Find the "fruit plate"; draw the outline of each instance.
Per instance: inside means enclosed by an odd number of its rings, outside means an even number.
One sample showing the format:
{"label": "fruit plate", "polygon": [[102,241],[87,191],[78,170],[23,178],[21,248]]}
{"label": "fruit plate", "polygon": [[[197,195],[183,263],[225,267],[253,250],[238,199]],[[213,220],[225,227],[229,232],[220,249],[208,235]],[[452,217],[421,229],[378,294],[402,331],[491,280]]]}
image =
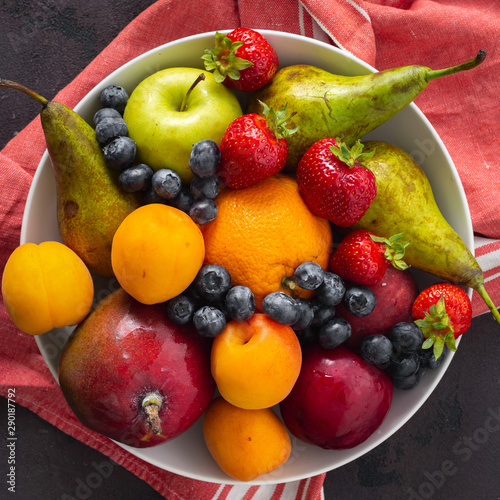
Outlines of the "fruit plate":
{"label": "fruit plate", "polygon": [[[473,252],[473,232],[467,201],[459,176],[445,147],[435,130],[420,110],[412,103],[391,119],[364,138],[390,142],[410,153],[421,166],[430,180],[438,206],[445,217],[469,248]],[[325,450],[302,442],[292,437],[293,448],[289,460],[277,470],[246,484],[261,484],[287,482],[308,477],[334,469],[350,462],[365,454],[387,439],[407,422],[428,398],[443,376],[453,357],[452,352],[437,370],[424,372],[418,386],[410,391],[395,391],[392,407],[382,425],[368,440],[352,449],[339,451]],[[126,64],[110,75],[85,96],[74,109],[91,124],[94,113],[100,108],[99,96],[102,89],[111,84],[121,85],[130,93],[140,81],[158,70],[168,67],[181,66],[202,68],[201,56],[205,48],[213,46],[215,32],[210,32],[188,37],[163,45],[140,56]],[[181,475],[204,481],[231,484],[237,483],[222,472],[213,460],[204,443],[200,420],[190,430],[172,441],[144,451],[119,444],[134,455],[156,466]],[[282,32],[259,30],[278,52],[281,67],[293,64],[311,64],[337,74],[352,75],[368,74],[377,70],[350,54],[316,40]],[[60,241],[56,217],[56,196],[55,183],[49,156],[45,153],[35,174],[26,205],[21,234],[21,243],[54,240]],[[53,330],[35,338],[41,353],[56,381],[58,360],[63,346],[73,328]],[[95,279],[96,302],[118,287],[116,280]],[[413,271],[420,289],[437,280],[433,277],[418,271]],[[237,94],[243,102],[245,95]]]}

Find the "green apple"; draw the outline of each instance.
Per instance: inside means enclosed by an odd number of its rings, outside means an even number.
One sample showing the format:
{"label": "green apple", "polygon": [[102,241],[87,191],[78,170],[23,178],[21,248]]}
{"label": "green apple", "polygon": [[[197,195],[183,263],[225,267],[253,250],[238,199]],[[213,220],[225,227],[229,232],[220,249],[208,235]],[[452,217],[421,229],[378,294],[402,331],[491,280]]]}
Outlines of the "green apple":
{"label": "green apple", "polygon": [[[124,119],[127,124],[130,137],[137,143],[137,156],[136,160],[147,164],[155,171],[162,168],[169,168],[177,172],[184,183],[189,183],[193,176],[189,166],[189,157],[193,144],[204,139],[210,139],[220,144],[223,135],[230,122],[242,115],[241,106],[233,91],[223,85],[216,83],[212,73],[200,69],[187,67],[175,67],[158,71],[139,83],[130,96],[124,112]],[[202,73],[204,77],[199,78]]]}

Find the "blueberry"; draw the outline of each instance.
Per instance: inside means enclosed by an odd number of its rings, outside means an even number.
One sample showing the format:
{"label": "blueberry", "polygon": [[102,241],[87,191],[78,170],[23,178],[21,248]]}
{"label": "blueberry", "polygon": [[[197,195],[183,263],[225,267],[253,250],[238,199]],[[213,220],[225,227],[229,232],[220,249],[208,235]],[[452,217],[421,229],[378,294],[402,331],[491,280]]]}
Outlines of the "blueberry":
{"label": "blueberry", "polygon": [[103,107],[107,107],[115,109],[120,113],[123,114],[126,105],[129,97],[127,91],[123,87],[116,85],[110,85],[102,90],[100,97],[100,101]]}
{"label": "blueberry", "polygon": [[178,173],[170,169],[163,168],[156,171],[152,177],[152,187],[160,197],[170,200],[176,197],[180,193],[182,182]]}
{"label": "blueberry", "polygon": [[314,312],[312,307],[310,301],[300,298],[295,300],[299,306],[300,310],[300,316],[298,321],[292,325],[291,325],[294,330],[302,330],[310,326],[314,318]]}
{"label": "blueberry", "polygon": [[196,289],[195,285],[193,281],[183,293],[187,294],[188,295],[192,298],[199,303],[203,303],[204,299],[200,296]]}
{"label": "blueberry", "polygon": [[402,390],[410,390],[417,386],[420,380],[420,373],[421,372],[417,371],[409,376],[403,377],[392,377],[393,386],[397,389]]}
{"label": "blueberry", "polygon": [[232,320],[232,319],[226,306],[225,300],[224,299],[215,302],[207,301],[208,303],[204,305],[209,305],[218,309],[223,313],[226,320],[226,323]]}
{"label": "blueberry", "polygon": [[224,313],[219,309],[215,307],[205,305],[194,312],[193,319],[194,326],[201,335],[207,337],[215,337],[221,333],[225,329],[226,323],[226,319]]}
{"label": "blueberry", "polygon": [[318,301],[327,306],[337,306],[342,300],[346,290],[345,284],[341,277],[331,272],[324,272],[324,279],[321,285],[316,289],[315,296]]}
{"label": "blueberry", "polygon": [[180,191],[177,196],[170,200],[169,201],[169,205],[170,205],[188,214],[189,214],[191,208],[194,202],[194,198],[190,192],[188,186],[182,185]]}
{"label": "blueberry", "polygon": [[314,290],[318,288],[323,282],[325,277],[325,273],[322,267],[318,264],[314,262],[306,262],[301,264],[295,269],[294,273],[294,277],[297,285],[304,289],[309,290]]}
{"label": "blueberry", "polygon": [[118,182],[122,190],[126,192],[133,192],[144,191],[151,187],[151,179],[153,175],[153,169],[144,163],[139,163],[141,164],[134,165],[127,168],[121,172],[118,178]]}
{"label": "blueberry", "polygon": [[167,303],[167,314],[170,319],[175,323],[181,325],[185,325],[192,321],[196,306],[196,302],[193,298],[186,294],[181,294],[171,299]]}
{"label": "blueberry", "polygon": [[221,153],[218,144],[212,140],[206,139],[198,142],[193,146],[190,154],[189,165],[194,174],[199,177],[209,177],[215,174],[221,160]]}
{"label": "blueberry", "polygon": [[142,204],[145,205],[154,203],[163,204],[167,204],[168,200],[159,196],[153,188],[152,186],[151,186],[146,189],[142,196]]}
{"label": "blueberry", "polygon": [[96,125],[95,132],[96,138],[99,144],[103,146],[107,144],[117,137],[128,136],[128,128],[126,122],[121,118],[104,118]]}
{"label": "blueberry", "polygon": [[346,310],[355,316],[360,317],[366,316],[372,312],[376,305],[376,296],[372,289],[363,285],[354,285],[348,288],[347,288],[343,299]]}
{"label": "blueberry", "polygon": [[229,316],[236,321],[246,321],[252,316],[255,310],[255,298],[253,292],[247,286],[233,286],[227,293],[225,299],[225,303]]}
{"label": "blueberry", "polygon": [[420,365],[422,368],[437,369],[442,363],[446,357],[447,348],[445,348],[437,360],[436,359],[432,348],[427,349],[421,349],[418,351],[420,359]]}
{"label": "blueberry", "polygon": [[421,346],[425,339],[419,327],[415,323],[401,322],[393,326],[388,333],[388,337],[391,341],[396,352],[416,352]]}
{"label": "blueberry", "polygon": [[317,339],[317,330],[311,327],[307,327],[307,328],[299,330],[295,330],[295,333],[300,343],[303,345],[313,342]]}
{"label": "blueberry", "polygon": [[219,181],[218,176],[214,175],[209,177],[201,177],[195,176],[192,180],[190,184],[190,191],[194,199],[198,200],[204,198],[215,199],[219,193]]}
{"label": "blueberry", "polygon": [[366,361],[381,368],[387,368],[390,364],[393,353],[393,347],[391,341],[386,336],[379,334],[369,335],[363,339],[360,345],[360,354]]}
{"label": "blueberry", "polygon": [[331,320],[320,328],[318,337],[321,346],[326,349],[332,349],[344,343],[351,335],[352,331],[351,326],[344,318],[339,317]]}
{"label": "blueberry", "polygon": [[416,373],[420,366],[420,359],[417,353],[405,353],[398,355],[392,355],[387,371],[391,377],[395,377],[402,378],[407,377]]}
{"label": "blueberry", "polygon": [[135,141],[128,137],[124,136],[119,136],[106,145],[102,149],[106,164],[110,168],[117,170],[121,170],[130,166],[133,162],[136,156],[137,148]]}
{"label": "blueberry", "polygon": [[193,221],[200,225],[210,222],[216,218],[218,210],[216,203],[210,199],[207,198],[199,200],[195,200],[189,212],[189,214]]}
{"label": "blueberry", "polygon": [[202,267],[193,281],[197,293],[204,299],[212,301],[221,301],[232,287],[232,279],[227,269],[220,265],[214,264],[207,264]]}
{"label": "blueberry", "polygon": [[107,107],[108,108],[103,108],[99,109],[94,115],[93,120],[94,129],[100,121],[105,118],[122,118],[121,114],[115,109]]}
{"label": "blueberry", "polygon": [[289,325],[295,324],[300,318],[300,305],[290,296],[283,292],[272,292],[265,297],[262,304],[263,311],[270,317],[280,324]]}
{"label": "blueberry", "polygon": [[311,305],[314,315],[311,325],[314,327],[320,327],[322,326],[335,317],[336,310],[334,306],[326,306],[322,304],[316,300],[312,300]]}

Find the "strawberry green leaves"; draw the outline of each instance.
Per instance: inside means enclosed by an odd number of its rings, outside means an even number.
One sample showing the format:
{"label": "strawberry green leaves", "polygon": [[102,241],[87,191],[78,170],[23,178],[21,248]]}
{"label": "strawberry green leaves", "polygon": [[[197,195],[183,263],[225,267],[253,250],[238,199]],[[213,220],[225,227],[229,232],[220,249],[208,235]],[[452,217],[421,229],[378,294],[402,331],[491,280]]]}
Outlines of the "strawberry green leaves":
{"label": "strawberry green leaves", "polygon": [[363,153],[364,146],[360,140],[356,141],[353,146],[349,148],[349,147],[342,139],[337,137],[335,140],[337,145],[330,147],[331,152],[342,162],[347,165],[351,167],[358,163],[362,160],[367,160],[371,158],[375,153],[375,149],[368,153]]}
{"label": "strawberry green leaves", "polygon": [[403,241],[405,232],[402,232],[392,236],[388,239],[384,237],[381,237],[370,234],[370,238],[375,242],[382,243],[386,246],[384,257],[391,262],[394,267],[399,270],[404,270],[410,267],[402,260],[405,254],[405,249],[410,243],[410,241]]}
{"label": "strawberry green leaves", "polygon": [[415,323],[421,330],[425,338],[422,348],[427,349],[432,347],[437,360],[442,353],[445,345],[452,351],[456,350],[455,340],[469,329],[472,317],[472,309],[470,299],[466,293],[459,285],[444,282],[434,284],[420,292],[413,305],[412,312]]}
{"label": "strawberry green leaves", "polygon": [[263,109],[262,114],[266,119],[266,123],[269,130],[274,134],[277,139],[287,138],[298,130],[298,126],[292,129],[287,129],[286,124],[289,119],[297,113],[295,112],[288,114],[286,105],[280,110],[276,111],[263,102],[259,101]]}
{"label": "strawberry green leaves", "polygon": [[233,41],[223,33],[217,32],[215,36],[215,49],[205,49],[205,55],[201,56],[207,71],[213,71],[214,78],[217,83],[222,83],[228,77],[234,80],[239,80],[241,76],[240,71],[246,69],[254,64],[250,61],[236,56],[236,51],[243,45],[243,41]]}
{"label": "strawberry green leaves", "polygon": [[239,27],[226,35],[217,31],[215,37],[215,47],[211,49],[205,49],[205,53],[202,57],[206,71],[213,71],[215,81],[233,89],[248,92],[258,90],[268,83],[274,76],[279,66],[279,61],[277,53],[269,43],[259,32],[245,28]]}
{"label": "strawberry green leaves", "polygon": [[426,339],[422,345],[423,349],[433,348],[435,359],[438,359],[441,355],[445,344],[451,351],[456,351],[455,339],[453,326],[447,313],[443,294],[437,303],[430,306],[429,310],[425,315],[424,319],[414,321],[421,330]]}

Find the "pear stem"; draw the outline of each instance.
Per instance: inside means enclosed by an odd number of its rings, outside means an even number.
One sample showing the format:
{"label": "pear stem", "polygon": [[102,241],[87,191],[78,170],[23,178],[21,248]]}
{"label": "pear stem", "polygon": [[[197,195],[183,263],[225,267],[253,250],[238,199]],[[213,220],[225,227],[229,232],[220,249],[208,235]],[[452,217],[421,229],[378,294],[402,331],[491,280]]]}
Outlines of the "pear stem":
{"label": "pear stem", "polygon": [[474,68],[483,62],[486,57],[486,52],[481,49],[476,56],[472,59],[468,61],[458,65],[448,68],[437,70],[429,70],[426,76],[426,80],[429,81],[440,77],[454,74],[464,70],[468,70]]}
{"label": "pear stem", "polygon": [[160,395],[156,393],[149,393],[143,398],[141,407],[147,416],[147,421],[150,426],[153,433],[157,435],[161,434],[162,431],[161,426],[161,421],[158,413],[161,408],[162,403],[162,399]]}
{"label": "pear stem", "polygon": [[474,287],[474,289],[480,296],[489,308],[494,317],[499,324],[500,324],[500,314],[496,307],[489,296],[483,284],[481,283],[480,283]]}
{"label": "pear stem", "polygon": [[184,112],[182,111],[186,111],[187,107],[187,101],[189,97],[189,96],[193,90],[201,81],[205,80],[205,74],[201,73],[193,83],[186,93],[186,95],[185,95],[179,111]]}
{"label": "pear stem", "polygon": [[38,101],[41,105],[45,107],[49,101],[34,91],[23,85],[12,81],[0,78],[0,86],[18,90],[28,95]]}

